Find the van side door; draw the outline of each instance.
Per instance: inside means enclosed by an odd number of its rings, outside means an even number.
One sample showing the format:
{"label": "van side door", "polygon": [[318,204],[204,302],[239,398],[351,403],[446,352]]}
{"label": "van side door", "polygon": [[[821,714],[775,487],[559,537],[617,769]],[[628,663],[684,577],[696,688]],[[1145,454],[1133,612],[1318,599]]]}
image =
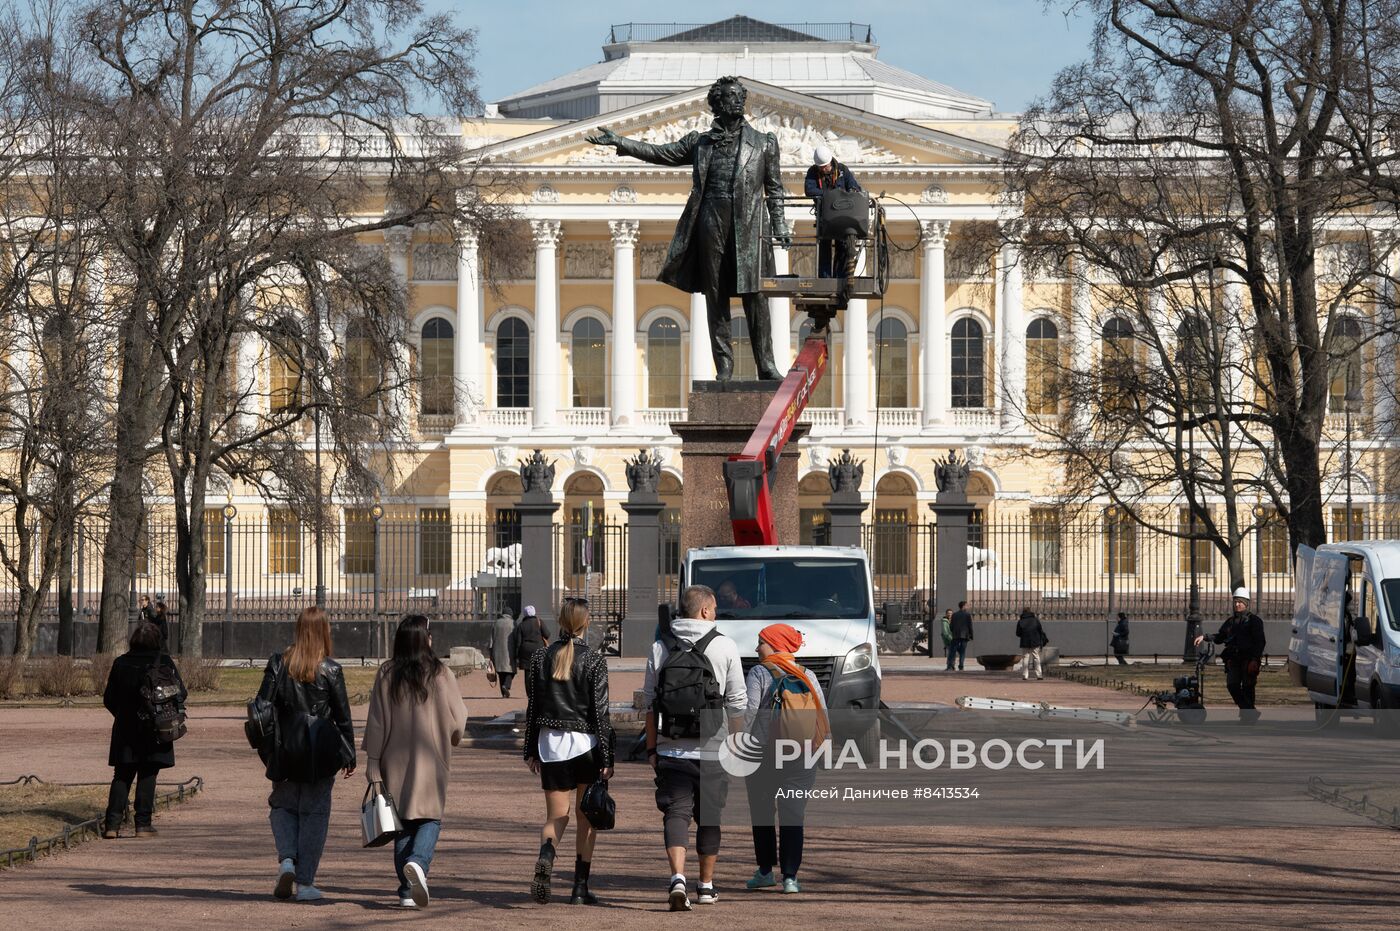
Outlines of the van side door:
{"label": "van side door", "polygon": [[1343,600],[1347,584],[1349,567],[1347,555],[1326,551],[1318,551],[1314,557],[1307,631],[1308,659],[1307,686],[1310,691],[1335,700],[1338,692],[1342,641]]}

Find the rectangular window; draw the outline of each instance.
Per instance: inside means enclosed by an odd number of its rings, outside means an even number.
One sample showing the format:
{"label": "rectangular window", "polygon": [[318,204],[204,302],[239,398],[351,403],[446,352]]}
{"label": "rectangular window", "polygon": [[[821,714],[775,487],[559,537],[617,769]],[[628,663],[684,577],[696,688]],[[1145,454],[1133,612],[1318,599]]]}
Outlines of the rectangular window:
{"label": "rectangular window", "polygon": [[300,522],[298,516],[292,510],[285,508],[271,508],[268,512],[268,530],[267,573],[272,574],[299,574],[301,570],[301,555]]}
{"label": "rectangular window", "polygon": [[206,576],[225,574],[225,550],[224,519],[221,510],[216,508],[204,509],[203,542],[204,547],[203,558],[203,571]]}
{"label": "rectangular window", "polygon": [[909,571],[911,542],[908,512],[903,509],[876,509],[874,516],[874,571],[876,575],[907,575]]}
{"label": "rectangular window", "polygon": [[1030,513],[1030,561],[1032,574],[1057,575],[1061,573],[1061,522],[1059,508],[1031,508]]}
{"label": "rectangular window", "polygon": [[678,408],[683,406],[682,393],[682,342],[679,324],[672,319],[665,318],[656,320],[649,328],[647,347],[647,379],[648,407],[653,408]]}
{"label": "rectangular window", "polygon": [[661,553],[660,570],[663,575],[675,576],[679,573],[681,561],[680,535],[681,523],[681,511],[676,508],[665,508],[660,515],[660,543]]}
{"label": "rectangular window", "polygon": [[1104,572],[1119,575],[1135,575],[1137,570],[1137,525],[1126,512],[1118,508],[1111,508],[1104,518]]}
{"label": "rectangular window", "polygon": [[367,508],[345,508],[344,513],[344,572],[348,575],[372,575],[375,570],[375,533],[374,522]]}
{"label": "rectangular window", "polygon": [[[1178,570],[1180,574],[1189,575],[1191,571],[1191,556],[1192,542],[1190,538],[1192,531],[1191,507],[1178,507],[1178,533],[1181,535],[1178,540]],[[1194,542],[1195,554],[1195,571],[1199,574],[1211,574],[1212,561],[1215,548],[1209,540],[1199,538],[1205,531],[1204,522],[1198,515],[1194,526],[1196,537]]]}
{"label": "rectangular window", "polygon": [[296,360],[274,348],[270,360],[269,381],[269,411],[275,414],[296,406],[299,402],[301,393],[301,369]]}
{"label": "rectangular window", "polygon": [[427,507],[419,509],[419,571],[421,575],[436,576],[446,576],[451,574],[451,531],[450,512],[449,508]]}
{"label": "rectangular window", "polygon": [[799,544],[804,545],[830,545],[831,539],[830,514],[825,508],[802,508],[799,513]]}
{"label": "rectangular window", "polygon": [[151,561],[150,557],[151,541],[149,525],[146,520],[142,520],[139,528],[134,555],[133,572],[138,577],[148,577],[151,573]]}
{"label": "rectangular window", "polygon": [[1262,570],[1265,574],[1286,575],[1291,573],[1288,530],[1286,522],[1277,515],[1264,521],[1257,531],[1261,536],[1259,552]]}
{"label": "rectangular window", "polygon": [[420,350],[421,372],[421,413],[426,416],[443,416],[452,415],[454,406],[453,359],[453,348],[452,339],[438,338],[424,338]]}
{"label": "rectangular window", "polygon": [[1351,513],[1351,519],[1348,523],[1346,507],[1335,507],[1331,508],[1332,532],[1332,540],[1338,541],[1361,540],[1365,539],[1365,508],[1353,506]]}

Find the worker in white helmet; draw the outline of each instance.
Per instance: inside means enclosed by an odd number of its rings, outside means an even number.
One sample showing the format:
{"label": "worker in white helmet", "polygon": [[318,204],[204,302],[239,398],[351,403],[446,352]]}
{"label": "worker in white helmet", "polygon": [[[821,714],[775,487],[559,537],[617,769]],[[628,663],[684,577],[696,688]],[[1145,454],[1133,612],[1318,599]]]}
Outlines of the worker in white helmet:
{"label": "worker in white helmet", "polygon": [[[1223,644],[1222,659],[1226,669],[1227,687],[1238,707],[1241,721],[1252,724],[1260,716],[1255,708],[1256,684],[1266,643],[1263,623],[1260,617],[1250,610],[1250,592],[1242,585],[1233,592],[1233,613],[1210,640],[1217,644]],[[1194,640],[1198,646],[1205,640],[1206,636],[1199,636]]]}
{"label": "worker in white helmet", "polygon": [[[850,169],[836,159],[831,149],[823,144],[814,149],[813,164],[807,171],[804,186],[805,194],[813,199],[818,211],[823,193],[829,190],[860,191],[861,187]],[[834,241],[823,241],[818,244],[818,276],[824,278],[848,276],[847,263],[854,253],[853,244]]]}

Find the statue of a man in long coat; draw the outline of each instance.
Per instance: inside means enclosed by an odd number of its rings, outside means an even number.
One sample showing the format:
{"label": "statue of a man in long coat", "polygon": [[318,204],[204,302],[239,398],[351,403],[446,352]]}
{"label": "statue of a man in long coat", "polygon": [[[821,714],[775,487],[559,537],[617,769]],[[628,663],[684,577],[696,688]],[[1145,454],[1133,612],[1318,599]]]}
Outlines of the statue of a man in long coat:
{"label": "statue of a man in long coat", "polygon": [[658,146],[623,137],[605,128],[588,137],[594,144],[614,146],[618,152],[655,164],[674,166],[689,163],[693,166],[693,187],[677,227],[658,280],[687,292],[706,295],[712,352],[718,381],[728,381],[732,377],[733,359],[730,326],[730,298],[741,297],[758,375],[762,380],[782,379],[774,363],[767,297],[759,291],[761,275],[773,273],[772,249],[761,239],[765,209],[773,238],[786,243],[789,233],[784,219],[778,145],[774,134],[758,132],[743,119],[747,90],[736,77],[722,77],[711,86],[707,99],[715,118],[709,132],[692,132],[677,142]]}

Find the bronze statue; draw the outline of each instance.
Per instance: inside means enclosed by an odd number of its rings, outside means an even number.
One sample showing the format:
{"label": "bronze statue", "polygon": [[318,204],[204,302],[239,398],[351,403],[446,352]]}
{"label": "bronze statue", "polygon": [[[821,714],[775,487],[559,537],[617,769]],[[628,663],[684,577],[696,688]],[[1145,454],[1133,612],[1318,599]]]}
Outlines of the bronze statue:
{"label": "bronze statue", "polygon": [[787,244],[790,235],[784,219],[777,139],[773,134],[756,131],[743,117],[747,91],[737,77],[722,77],[712,85],[706,98],[716,119],[708,132],[692,132],[677,142],[658,146],[623,137],[606,128],[588,137],[595,144],[613,146],[618,152],[658,165],[674,166],[689,163],[693,166],[693,186],[658,279],[683,291],[706,295],[712,350],[718,381],[727,381],[732,377],[733,359],[730,326],[730,298],[738,296],[742,301],[758,375],[763,380],[778,380],[783,377],[774,364],[767,297],[759,291],[761,276],[773,272],[772,250],[762,240],[762,210],[767,210],[773,238]]}
{"label": "bronze statue", "polygon": [[539,493],[550,494],[555,476],[555,464],[545,459],[540,449],[535,449],[530,457],[519,462],[519,469],[524,493]]}

